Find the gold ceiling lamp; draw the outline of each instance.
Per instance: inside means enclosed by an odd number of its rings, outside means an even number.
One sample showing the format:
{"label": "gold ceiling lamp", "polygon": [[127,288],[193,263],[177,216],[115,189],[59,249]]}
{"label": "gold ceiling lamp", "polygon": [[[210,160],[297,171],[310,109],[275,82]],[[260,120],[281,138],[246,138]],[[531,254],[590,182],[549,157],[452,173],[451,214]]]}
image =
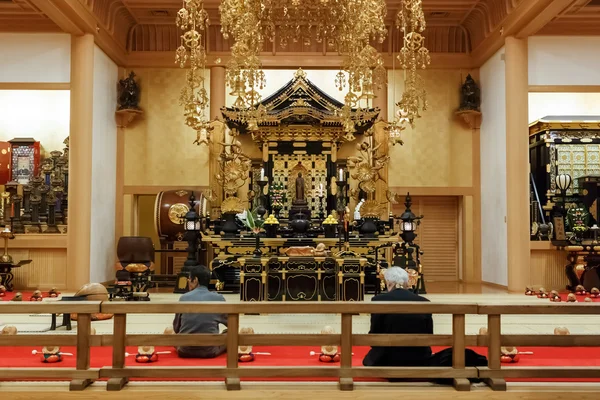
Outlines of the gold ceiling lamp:
{"label": "gold ceiling lamp", "polygon": [[206,113],[209,106],[209,101],[205,85],[205,78],[206,52],[204,45],[204,33],[209,25],[208,13],[204,9],[203,0],[184,0],[183,7],[177,12],[176,25],[182,31],[181,43],[176,52],[176,61],[182,69],[189,65],[186,75],[186,84],[180,93],[180,103],[184,108],[185,123],[197,132],[197,137],[194,143],[200,145],[209,143],[212,127]]}
{"label": "gold ceiling lamp", "polygon": [[374,91],[387,84],[387,75],[382,56],[370,43],[372,39],[382,44],[387,34],[385,19],[387,12],[385,1],[381,0],[350,0],[339,3],[342,11],[336,39],[338,52],[344,56],[344,60],[341,70],[337,75],[335,83],[339,91],[344,90],[347,85],[348,91],[345,97],[344,106],[340,115],[347,133],[347,140],[353,140],[357,125],[361,125],[365,122],[363,116],[373,107]]}
{"label": "gold ceiling lamp", "polygon": [[[394,146],[397,144],[403,145],[404,143],[402,139],[402,133],[406,128],[404,124],[406,120],[401,109],[395,111],[394,119],[390,122],[388,121],[384,129],[388,134],[389,143]],[[393,104],[396,104],[396,69],[395,64],[396,59],[395,56],[392,60],[392,77],[393,99]],[[392,47],[392,53],[395,53],[395,46],[393,34],[390,38]]]}
{"label": "gold ceiling lamp", "polygon": [[427,109],[426,91],[424,87],[423,78],[418,74],[418,69],[425,69],[430,63],[430,57],[428,49],[425,46],[425,38],[422,34],[426,28],[426,24],[421,0],[403,0],[396,19],[396,26],[403,34],[403,46],[397,58],[405,72],[404,83],[404,91],[400,100],[395,104],[399,109],[396,114],[398,125],[407,122],[414,128],[414,120],[421,117],[420,111]]}
{"label": "gold ceiling lamp", "polygon": [[236,99],[233,107],[239,110],[251,129],[256,129],[257,125],[265,116],[265,111],[259,104],[261,98],[257,91],[265,86],[265,76],[259,56],[265,41],[276,42],[284,48],[294,41],[310,47],[313,39],[320,43],[326,40],[328,47],[339,52],[345,60],[335,82],[339,90],[348,89],[344,108],[339,116],[343,121],[349,140],[353,140],[355,127],[363,122],[360,111],[372,108],[373,90],[386,83],[387,76],[381,55],[370,43],[371,39],[383,43],[387,33],[385,19],[387,12],[385,0],[222,0],[220,7],[222,31],[225,38],[232,36],[234,42],[231,61],[228,66],[228,85]]}
{"label": "gold ceiling lamp", "polygon": [[231,93],[236,99],[233,105],[239,112],[239,116],[242,122],[247,122],[249,131],[258,129],[258,123],[262,121],[266,115],[266,109],[260,103],[262,98],[258,91],[264,88],[266,84],[266,79],[259,56],[263,48],[264,41],[263,24],[266,12],[262,0],[223,0],[219,7],[221,18],[221,28],[224,38],[232,37],[234,41],[231,51],[232,56],[227,66],[227,85],[232,89]]}

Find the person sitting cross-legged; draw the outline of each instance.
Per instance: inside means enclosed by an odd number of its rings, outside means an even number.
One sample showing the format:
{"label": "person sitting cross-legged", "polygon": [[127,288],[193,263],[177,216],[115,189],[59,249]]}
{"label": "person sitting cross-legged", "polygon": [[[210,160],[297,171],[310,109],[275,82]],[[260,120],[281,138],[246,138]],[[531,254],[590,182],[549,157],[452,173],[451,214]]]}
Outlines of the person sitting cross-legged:
{"label": "person sitting cross-legged", "polygon": [[[185,314],[176,314],[173,324],[173,329],[176,334],[198,334],[202,333],[213,334],[219,334],[219,324],[227,325],[227,315],[223,314],[210,314],[189,313]],[[209,291],[208,286],[210,282],[211,274],[210,270],[204,266],[199,265],[190,268],[190,274],[188,280],[189,292],[184,294],[180,298],[180,302],[224,302],[225,298],[221,294]],[[181,346],[176,348],[178,356],[184,358],[214,358],[226,352],[226,346]]]}
{"label": "person sitting cross-legged", "polygon": [[[363,366],[431,367],[452,367],[452,349],[448,348],[433,354],[430,346],[406,347],[372,347],[363,360]],[[372,314],[369,334],[433,334],[433,320],[431,314]],[[388,292],[373,297],[371,301],[391,301],[428,302],[428,299],[405,289],[408,284],[409,277],[406,271],[399,267],[391,267],[385,271],[384,276]],[[487,359],[471,350],[465,349],[465,366],[487,366]]]}
{"label": "person sitting cross-legged", "polygon": [[[433,322],[431,314],[372,314],[369,334],[433,334]],[[419,347],[372,347],[363,360],[363,366],[427,366],[433,353],[428,345]],[[401,301],[428,302],[429,300],[408,290],[404,289],[408,283],[408,273],[400,267],[392,267],[385,270],[384,277],[388,292],[373,296],[372,301]]]}

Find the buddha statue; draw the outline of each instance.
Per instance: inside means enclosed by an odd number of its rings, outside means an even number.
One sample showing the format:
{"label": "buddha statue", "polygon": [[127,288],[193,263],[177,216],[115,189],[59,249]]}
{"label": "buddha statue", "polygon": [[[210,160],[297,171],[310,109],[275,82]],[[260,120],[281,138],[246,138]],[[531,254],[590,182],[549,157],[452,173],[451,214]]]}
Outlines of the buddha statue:
{"label": "buddha statue", "polygon": [[468,74],[464,83],[461,88],[461,97],[460,110],[470,110],[479,111],[480,105],[480,90],[477,84],[471,76],[472,75]]}
{"label": "buddha statue", "polygon": [[296,199],[299,203],[300,202],[306,201],[305,196],[305,184],[304,179],[302,175],[303,174],[299,172],[295,182],[296,190],[296,196],[295,201]]}

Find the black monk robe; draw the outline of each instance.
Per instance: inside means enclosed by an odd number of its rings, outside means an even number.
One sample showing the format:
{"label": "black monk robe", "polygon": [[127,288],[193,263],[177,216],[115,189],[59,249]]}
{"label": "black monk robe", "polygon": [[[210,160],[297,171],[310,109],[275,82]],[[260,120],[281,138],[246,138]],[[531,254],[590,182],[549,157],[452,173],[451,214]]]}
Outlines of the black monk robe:
{"label": "black monk robe", "polygon": [[[433,334],[433,320],[431,314],[372,314],[371,319],[370,334]],[[424,346],[420,347],[372,347],[363,361],[363,365],[368,366],[429,366],[432,353],[430,346]],[[371,301],[429,301],[428,299],[403,289],[395,289],[390,292],[384,293],[373,297]]]}
{"label": "black monk robe", "polygon": [[[430,346],[420,346],[418,347],[372,347],[363,361],[364,366],[432,367],[452,367],[452,348],[445,349],[433,355]],[[371,321],[370,334],[433,334],[433,322],[431,314],[371,314]],[[390,292],[374,296],[371,301],[429,301],[428,299],[403,289],[395,289]],[[465,366],[487,366],[487,359],[471,350],[465,349]],[[451,380],[437,380],[438,383],[451,383]]]}

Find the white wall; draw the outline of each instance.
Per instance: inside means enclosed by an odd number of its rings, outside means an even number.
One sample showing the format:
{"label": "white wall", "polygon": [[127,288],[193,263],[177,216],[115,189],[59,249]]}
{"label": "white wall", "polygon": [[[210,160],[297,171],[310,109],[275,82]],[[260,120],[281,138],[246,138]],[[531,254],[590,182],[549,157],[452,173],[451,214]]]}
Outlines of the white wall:
{"label": "white wall", "polygon": [[64,83],[70,82],[70,68],[71,36],[67,34],[47,34],[0,33],[0,82],[41,82]]}
{"label": "white wall", "polygon": [[529,66],[529,85],[600,85],[600,37],[554,36],[535,36],[528,39]]}
{"label": "white wall", "polygon": [[5,142],[17,137],[30,137],[40,142],[45,153],[56,150],[62,151],[64,139],[69,136],[70,122],[70,90],[0,90],[0,140]]}
{"label": "white wall", "polygon": [[[31,137],[40,142],[44,151],[63,150],[63,140],[69,135],[70,113],[70,90],[0,90],[0,141],[7,141],[14,138]],[[71,35],[67,34],[0,33],[0,83],[70,83],[70,76]]]}
{"label": "white wall", "polygon": [[529,93],[529,121],[530,123],[547,116],[600,116],[600,93]]}
{"label": "white wall", "polygon": [[95,46],[94,56],[93,109],[92,154],[92,195],[90,270],[90,282],[104,282],[114,278],[115,246],[116,170],[116,141],[117,129],[115,119],[117,92],[118,67],[102,50]]}
{"label": "white wall", "polygon": [[480,68],[482,122],[480,131],[481,171],[481,208],[482,212],[481,225],[482,253],[482,280],[501,285],[508,285],[507,252],[507,228],[505,220],[507,210],[506,187],[506,102],[504,48],[502,48]]}
{"label": "white wall", "polygon": [[[347,88],[341,91],[338,90],[335,85],[335,78],[339,70],[304,70],[307,75],[307,79],[333,98],[341,102],[344,102],[344,97],[348,91]],[[257,90],[264,99],[274,93],[290,81],[294,79],[294,75],[298,70],[284,70],[279,69],[275,70],[264,70],[266,77],[266,84],[265,88],[261,90]],[[235,100],[235,96],[230,96],[231,88],[227,87],[226,102],[226,106],[231,106]]]}

